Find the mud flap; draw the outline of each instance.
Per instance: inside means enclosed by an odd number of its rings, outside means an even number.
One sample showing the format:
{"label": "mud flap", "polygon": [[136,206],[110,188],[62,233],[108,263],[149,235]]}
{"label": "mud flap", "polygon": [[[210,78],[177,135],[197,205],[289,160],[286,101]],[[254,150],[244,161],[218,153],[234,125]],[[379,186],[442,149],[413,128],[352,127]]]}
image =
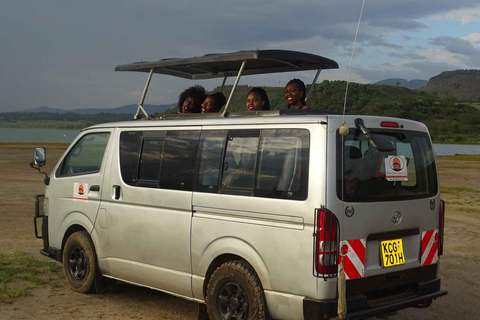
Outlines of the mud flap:
{"label": "mud flap", "polygon": [[210,319],[207,311],[207,307],[206,304],[200,303],[198,305],[198,320],[208,320]]}
{"label": "mud flap", "polygon": [[97,265],[96,272],[94,281],[95,283],[95,289],[96,293],[100,294],[101,293],[110,292],[114,290],[116,285],[116,280],[102,276],[99,271],[98,267]]}

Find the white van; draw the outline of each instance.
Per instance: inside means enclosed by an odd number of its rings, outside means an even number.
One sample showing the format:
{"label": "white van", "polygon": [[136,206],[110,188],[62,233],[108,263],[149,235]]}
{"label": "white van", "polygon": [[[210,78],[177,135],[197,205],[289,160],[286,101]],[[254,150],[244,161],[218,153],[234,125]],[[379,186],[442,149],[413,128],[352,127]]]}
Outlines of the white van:
{"label": "white van", "polygon": [[[207,305],[210,319],[328,319],[340,312],[344,317],[353,318],[385,313],[414,306],[428,306],[433,300],[448,293],[440,289],[438,273],[439,257],[442,253],[444,209],[440,196],[436,165],[428,130],[422,123],[402,119],[368,116],[334,115],[314,110],[282,110],[273,111],[192,115],[168,115],[159,120],[142,120],[95,125],[82,131],[56,165],[50,177],[46,177],[46,195],[36,196],[35,233],[44,240],[43,254],[62,262],[67,280],[74,290],[81,292],[101,291],[106,279],[114,279],[159,290]],[[304,66],[308,64],[303,53],[281,51],[255,52],[257,58],[238,58],[239,53],[218,57],[206,56],[217,76],[221,76],[220,67],[226,64],[225,74],[238,59],[246,72],[255,73],[248,65],[258,66],[285,60],[290,69],[295,62]],[[167,60],[169,75],[178,66],[187,75],[189,70],[206,70],[201,58],[191,58],[187,67],[181,63],[188,59]],[[36,149],[35,162],[40,168],[45,162],[45,149]],[[147,66],[153,72],[162,70],[161,61]],[[41,236],[37,230],[37,217],[43,220]],[[349,133],[338,130],[342,126],[349,128]],[[229,65],[224,62],[229,58],[236,61]],[[346,300],[346,308],[336,311]]]}

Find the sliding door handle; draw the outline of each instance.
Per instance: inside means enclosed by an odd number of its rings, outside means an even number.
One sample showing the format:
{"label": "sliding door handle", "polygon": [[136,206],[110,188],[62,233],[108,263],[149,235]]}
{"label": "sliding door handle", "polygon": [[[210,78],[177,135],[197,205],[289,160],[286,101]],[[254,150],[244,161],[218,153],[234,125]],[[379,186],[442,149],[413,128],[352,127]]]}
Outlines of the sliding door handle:
{"label": "sliding door handle", "polygon": [[115,200],[119,200],[121,195],[121,187],[117,185],[115,185],[113,186],[114,192],[114,198]]}

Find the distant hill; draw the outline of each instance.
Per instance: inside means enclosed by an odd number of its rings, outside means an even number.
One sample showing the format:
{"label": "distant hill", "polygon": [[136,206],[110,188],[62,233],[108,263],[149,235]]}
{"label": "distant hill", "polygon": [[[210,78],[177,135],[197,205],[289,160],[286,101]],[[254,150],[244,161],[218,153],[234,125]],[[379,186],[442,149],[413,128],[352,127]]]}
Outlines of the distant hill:
{"label": "distant hill", "polygon": [[[467,102],[459,101],[451,95],[441,97],[419,90],[413,90],[400,86],[361,84],[353,82],[349,84],[345,110],[346,114],[389,116],[415,120],[423,122],[427,125],[434,141],[439,142],[470,143],[478,143],[480,139],[480,103],[472,101]],[[28,112],[24,111],[0,113],[0,127],[35,127],[73,129],[86,127],[100,123],[131,120],[136,110],[136,104],[113,109],[95,109],[96,112],[106,112],[119,111],[128,113],[118,113],[80,114],[71,112],[59,113],[57,109],[53,112],[46,112],[48,108],[42,108],[43,112]],[[330,81],[326,80],[315,85],[307,103],[311,108],[341,113],[344,108],[346,81]],[[284,96],[284,87],[264,87],[269,97],[271,109],[284,109],[288,106]],[[229,111],[246,111],[246,96],[252,87],[243,85],[237,87],[236,93],[232,99]],[[461,87],[473,81],[470,74],[467,80],[457,77]],[[233,87],[225,85],[223,93],[227,96]],[[148,114],[153,114],[155,110],[146,104]],[[165,109],[173,106],[156,106]],[[89,111],[83,108],[82,112]]]}
{"label": "distant hill", "polygon": [[44,106],[40,107],[31,109],[18,111],[13,111],[16,112],[23,112],[40,113],[63,113],[67,112],[67,110],[55,108],[51,108],[47,106]]}
{"label": "distant hill", "polygon": [[458,70],[454,71],[447,71],[443,72],[438,75],[431,78],[426,86],[421,89],[422,91],[436,95],[440,97],[445,97],[452,96],[460,100],[476,102],[480,101],[480,70]]}
{"label": "distant hill", "polygon": [[[384,85],[362,84],[352,82],[349,85],[349,90],[347,102],[347,113],[353,111],[358,114],[366,113],[365,107],[369,111],[374,107],[380,104],[389,104],[385,102],[402,101],[411,101],[434,100],[434,97],[426,93],[413,90],[403,87],[390,86]],[[316,85],[309,98],[308,105],[312,108],[316,109],[329,110],[336,112],[343,112],[343,103],[344,105],[346,81],[330,81],[326,80]],[[263,87],[266,91],[268,95],[271,109],[286,109],[288,105],[284,97],[284,87]],[[248,92],[253,88],[251,86],[243,85],[239,85],[229,107],[229,111],[246,111],[245,103]],[[229,84],[224,87],[224,94],[228,96],[232,88]],[[396,115],[388,114],[394,116],[406,116],[401,114]],[[311,86],[307,84],[307,89]]]}
{"label": "distant hill", "polygon": [[[76,109],[68,110],[55,108],[51,108],[47,106],[25,110],[20,111],[18,112],[31,113],[56,113],[60,114],[69,113],[75,113],[84,115],[99,114],[105,113],[106,114],[135,114],[138,106],[134,104],[113,108],[94,108]],[[169,109],[173,108],[176,104],[166,105],[156,105],[146,104],[143,106],[147,113],[151,114],[156,113],[160,113],[164,112]]]}
{"label": "distant hill", "polygon": [[374,83],[375,85],[379,85],[398,86],[405,87],[411,89],[418,89],[426,85],[429,82],[426,80],[418,80],[420,79],[409,80],[398,78],[390,78],[388,79],[379,81]]}

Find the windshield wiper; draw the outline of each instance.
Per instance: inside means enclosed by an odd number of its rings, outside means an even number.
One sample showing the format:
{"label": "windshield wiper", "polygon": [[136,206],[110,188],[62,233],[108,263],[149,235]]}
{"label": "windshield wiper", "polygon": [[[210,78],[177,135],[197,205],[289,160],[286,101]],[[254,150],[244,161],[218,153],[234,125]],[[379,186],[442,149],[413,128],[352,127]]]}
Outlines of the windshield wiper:
{"label": "windshield wiper", "polygon": [[364,135],[374,148],[382,152],[391,152],[395,150],[395,147],[393,143],[388,138],[383,135],[378,134],[374,134],[372,133],[365,127],[364,122],[361,118],[357,118],[356,120],[355,118],[355,124],[357,128],[361,130]]}

